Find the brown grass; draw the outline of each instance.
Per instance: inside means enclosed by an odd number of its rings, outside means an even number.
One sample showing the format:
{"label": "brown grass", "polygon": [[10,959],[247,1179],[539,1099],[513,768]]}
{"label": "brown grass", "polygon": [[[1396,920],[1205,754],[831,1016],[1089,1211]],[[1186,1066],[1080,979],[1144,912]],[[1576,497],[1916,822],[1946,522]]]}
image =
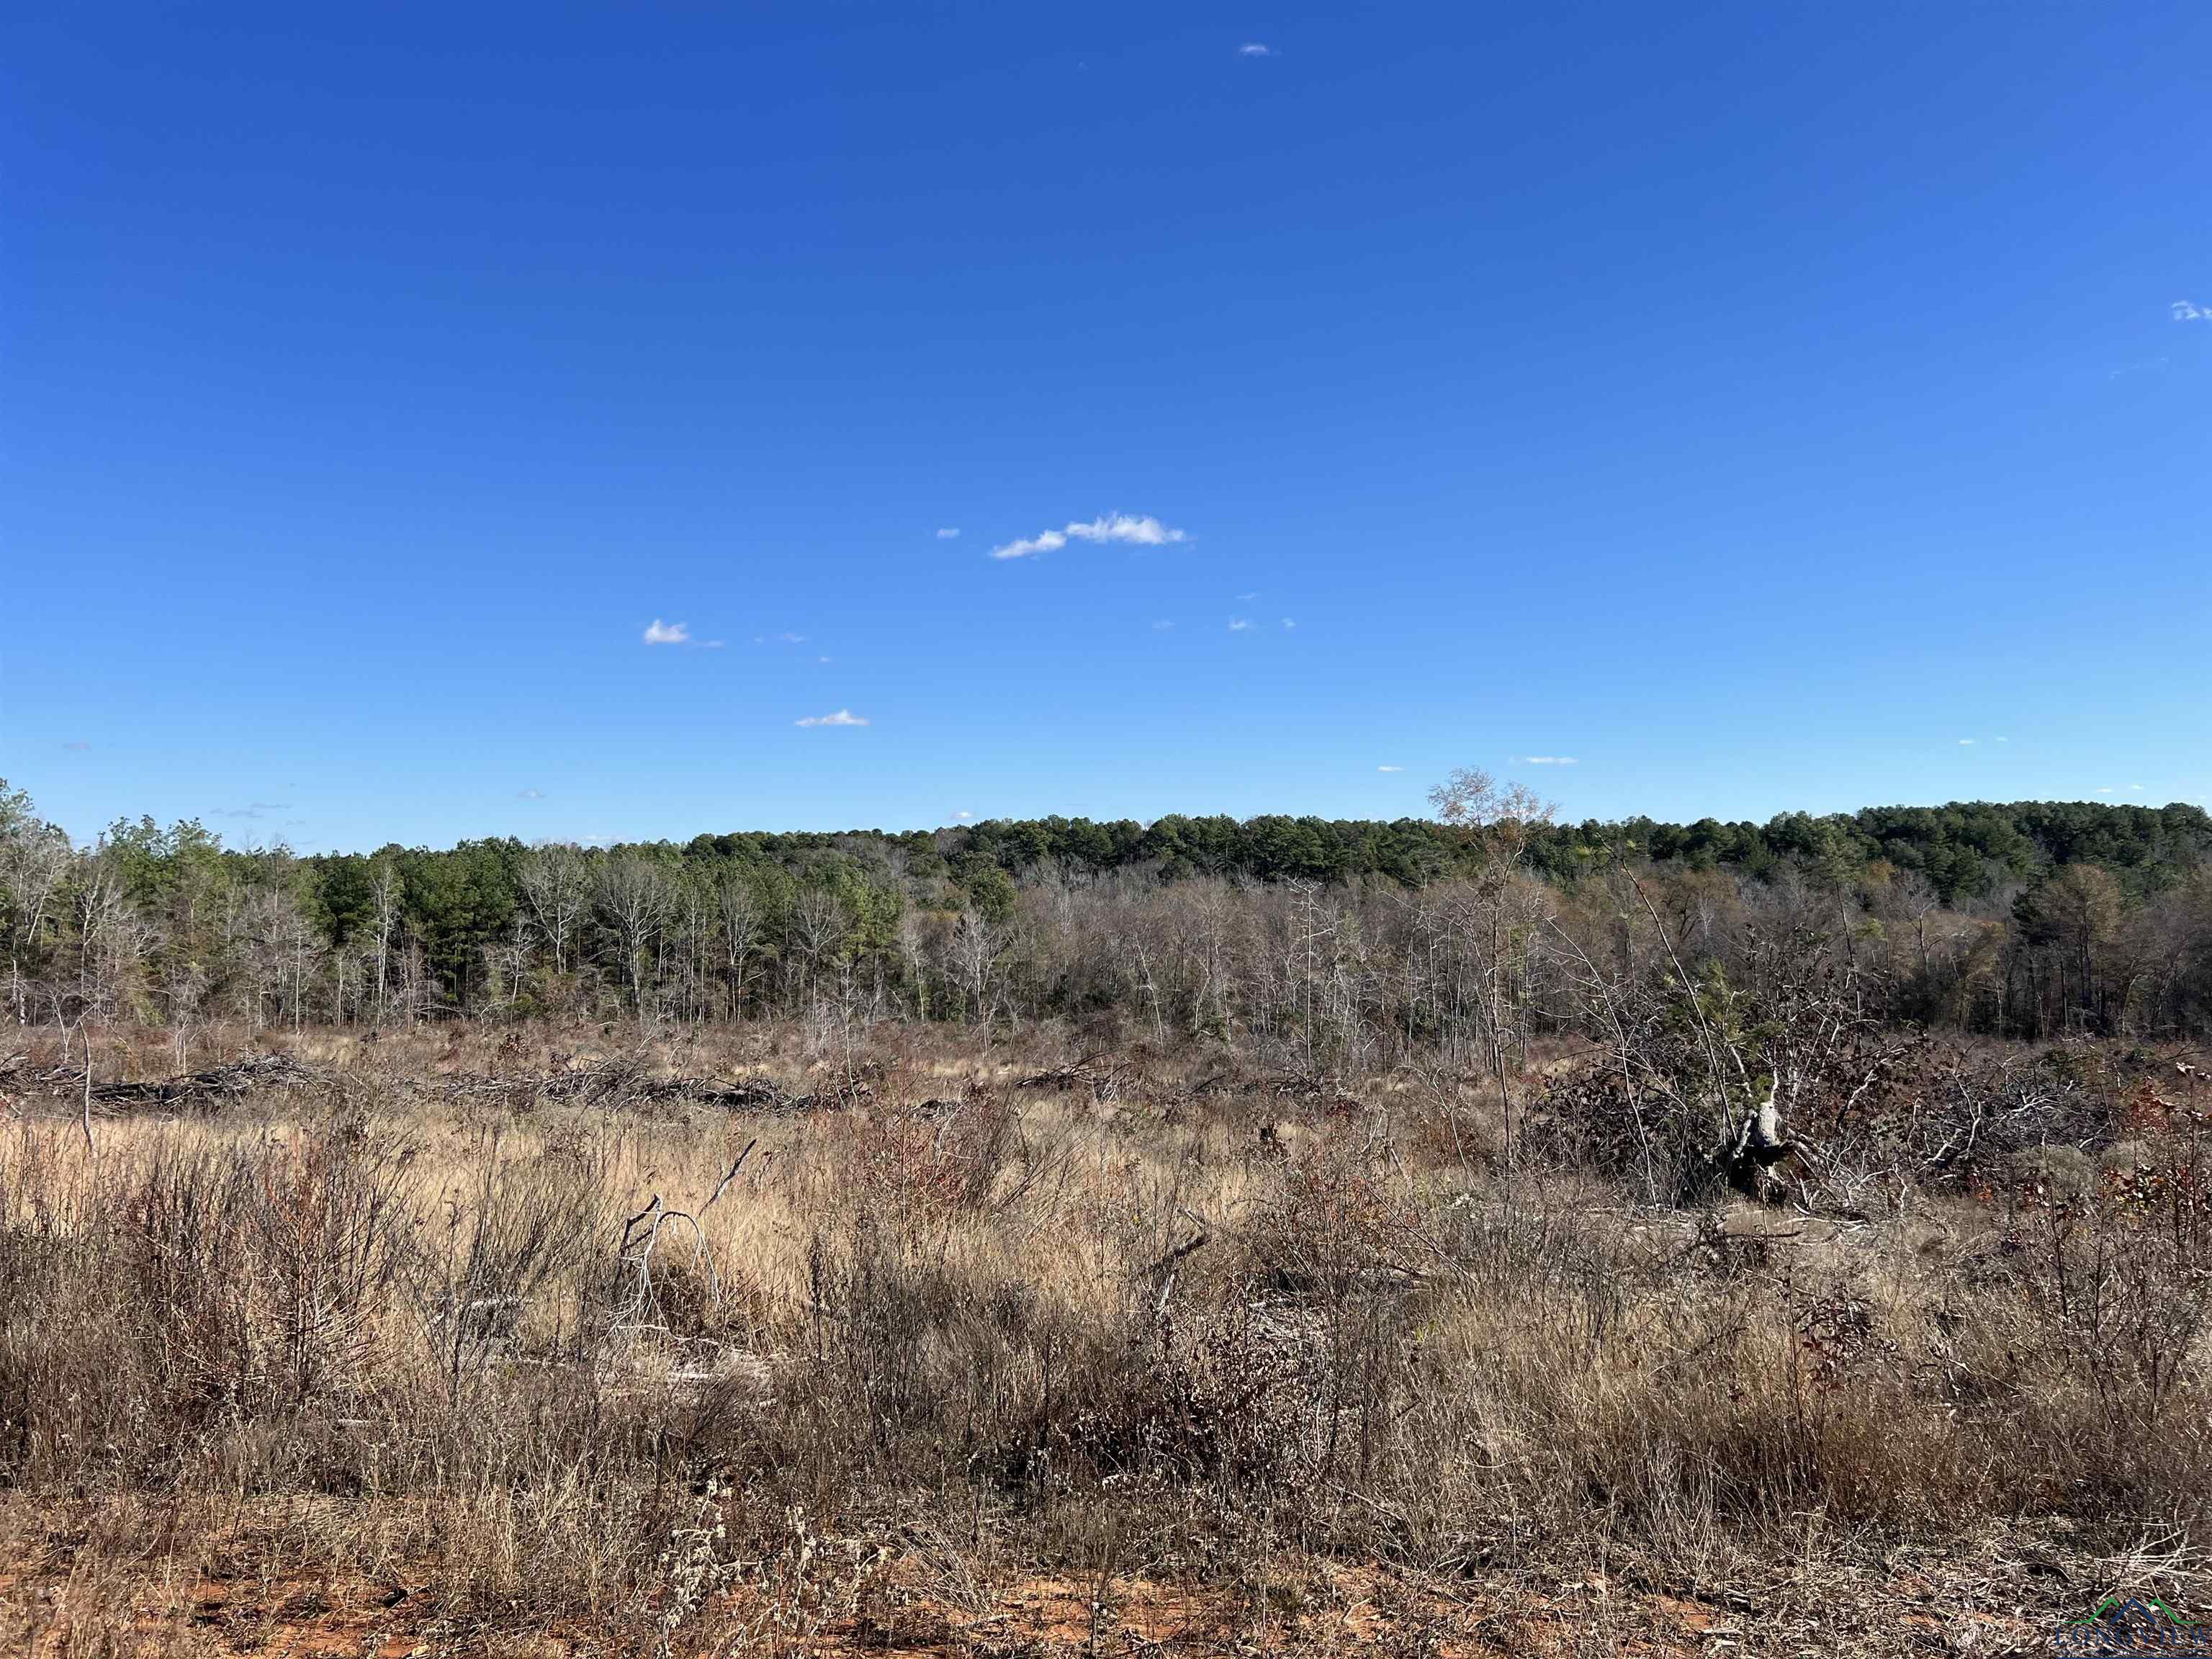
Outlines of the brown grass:
{"label": "brown grass", "polygon": [[[356,1654],[401,1638],[432,1650],[802,1650],[829,1641],[1031,1652],[1142,1640],[1425,1651],[1659,1650],[1717,1628],[1811,1632],[1839,1651],[1913,1651],[1926,1597],[1939,1630],[2001,1615],[2032,1634],[2118,1588],[2189,1600],[2212,1474],[2203,1344],[2212,1245],[2193,1126],[2156,1123],[2072,1171],[1972,1200],[1898,1188],[1877,1212],[1823,1220],[1773,1207],[1651,1212],[1586,1168],[1491,1168],[1498,1127],[1447,1092],[1360,1078],[1308,1100],[1240,1083],[1218,1055],[1129,1051],[1111,1086],[1022,1087],[1066,1060],[1048,1032],[1012,1047],[887,1029],[827,1087],[800,1032],[757,1029],[633,1040],[590,1032],[309,1034],[295,1045],[313,1080],[194,1117],[112,1116],[88,1151],[64,1101],[21,1100],[0,1141],[0,1643],[52,1654],[276,1650],[341,1632]],[[609,1078],[767,1076],[816,1106],[787,1117],[543,1090],[545,1077],[627,1055]]]}

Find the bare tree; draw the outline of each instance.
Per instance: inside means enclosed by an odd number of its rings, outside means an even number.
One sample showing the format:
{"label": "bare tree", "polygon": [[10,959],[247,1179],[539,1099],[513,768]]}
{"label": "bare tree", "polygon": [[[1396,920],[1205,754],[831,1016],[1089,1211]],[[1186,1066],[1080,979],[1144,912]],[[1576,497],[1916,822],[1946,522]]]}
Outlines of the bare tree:
{"label": "bare tree", "polygon": [[0,899],[4,899],[9,943],[10,991],[19,1025],[29,1022],[29,1000],[26,971],[40,954],[60,885],[71,863],[72,853],[66,834],[32,815],[27,797],[0,785]]}
{"label": "bare tree", "polygon": [[290,998],[293,1028],[296,1036],[301,1029],[310,965],[319,960],[324,952],[321,937],[304,906],[289,897],[281,917],[281,941],[290,960],[292,980]]}
{"label": "bare tree", "polygon": [[1472,878],[1445,902],[1449,925],[1472,976],[1460,1009],[1472,1016],[1486,1065],[1498,1098],[1506,1161],[1510,1167],[1515,1157],[1511,1070],[1526,1058],[1528,1000],[1534,951],[1547,911],[1547,890],[1524,877],[1522,866],[1535,836],[1551,822],[1556,809],[1521,784],[1499,785],[1486,771],[1462,768],[1430,792],[1430,802],[1442,822],[1468,831],[1476,861]]}
{"label": "bare tree", "polygon": [[373,945],[375,965],[376,1003],[376,1024],[380,1029],[386,1019],[390,963],[404,896],[403,882],[396,865],[387,860],[377,864],[371,884]]}
{"label": "bare tree", "polygon": [[595,911],[619,953],[623,971],[632,990],[635,1012],[641,1023],[646,1018],[646,969],[652,948],[669,915],[670,899],[667,879],[659,863],[638,854],[624,854],[608,859],[599,870],[594,893]]}
{"label": "bare tree", "polygon": [[552,951],[556,975],[567,973],[577,931],[591,900],[589,860],[581,849],[568,843],[547,842],[532,848],[521,859],[517,878],[532,919]]}
{"label": "bare tree", "polygon": [[801,989],[802,1002],[810,998],[825,962],[834,962],[843,944],[848,922],[843,904],[835,889],[818,884],[803,888],[791,913],[790,922],[793,947],[805,976]]}
{"label": "bare tree", "polygon": [[519,1000],[522,986],[529,973],[532,951],[532,924],[527,917],[517,911],[505,939],[486,943],[483,949],[489,981],[495,1004],[512,1009]]}
{"label": "bare tree", "polygon": [[762,907],[759,896],[746,872],[734,866],[721,870],[714,892],[722,956],[727,977],[729,1013],[734,1018],[744,991],[750,980],[748,966],[760,948],[762,925]]}
{"label": "bare tree", "polygon": [[948,948],[952,970],[963,998],[963,1009],[972,1006],[975,1022],[988,1025],[991,1018],[998,967],[1008,947],[1007,930],[992,924],[972,908],[963,909],[952,931]]}

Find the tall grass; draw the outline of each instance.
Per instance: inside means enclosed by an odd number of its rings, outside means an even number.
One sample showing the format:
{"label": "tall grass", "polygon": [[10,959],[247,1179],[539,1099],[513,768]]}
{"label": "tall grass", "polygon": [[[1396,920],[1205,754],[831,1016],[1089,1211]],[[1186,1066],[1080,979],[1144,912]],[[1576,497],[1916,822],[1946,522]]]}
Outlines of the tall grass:
{"label": "tall grass", "polygon": [[[969,1592],[1020,1571],[1175,1572],[1230,1581],[1281,1550],[1449,1576],[1607,1558],[1656,1583],[1695,1583],[1856,1536],[1933,1542],[2047,1522],[2122,1549],[2152,1527],[2202,1528],[2212,1479],[2202,1336],[2212,1293],[2212,1235],[2197,1146],[2171,1127],[2118,1148],[2063,1193],[2033,1177],[1986,1200],[1915,1195],[1851,1224],[1639,1210],[1603,1176],[1567,1165],[1492,1169],[1384,1079],[1359,1090],[1377,1107],[1283,1121],[1275,1098],[1190,1090],[1161,1061],[1117,1100],[1014,1088],[1012,1056],[919,1054],[902,1038],[865,1105],[763,1121],[660,1104],[635,1110],[516,1097],[432,1105],[396,1080],[424,1054],[358,1067],[344,1108],[300,1097],[188,1122],[105,1122],[88,1152],[74,1124],[31,1117],[0,1132],[0,1488],[78,1516],[79,1539],[148,1537],[149,1514],[255,1516],[331,1571],[411,1576],[451,1624],[580,1620],[670,1639],[718,1619],[821,1620],[859,1606],[885,1540]],[[961,1103],[920,1110],[952,1070],[965,1073]],[[645,1251],[636,1220],[678,1213]],[[709,1206],[741,1147],[761,1146]]]}

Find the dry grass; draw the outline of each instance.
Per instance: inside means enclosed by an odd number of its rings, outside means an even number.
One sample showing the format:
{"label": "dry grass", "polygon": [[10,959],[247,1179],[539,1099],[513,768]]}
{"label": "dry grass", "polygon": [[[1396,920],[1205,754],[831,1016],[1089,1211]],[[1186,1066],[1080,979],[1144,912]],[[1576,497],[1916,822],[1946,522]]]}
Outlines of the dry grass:
{"label": "dry grass", "polygon": [[[1913,1651],[1918,1616],[2045,1628],[2116,1587],[2190,1598],[2212,1468],[2202,1340],[2212,1246],[2193,1127],[2155,1125],[2094,1166],[1974,1200],[1899,1190],[1878,1214],[1824,1221],[1778,1210],[1644,1211],[1588,1170],[1489,1167],[1498,1127],[1450,1096],[1385,1077],[1285,1098],[1212,1055],[1129,1050],[1111,1071],[1022,1086],[1067,1059],[1046,1034],[1010,1049],[899,1028],[811,1058],[805,1032],[753,1028],[635,1044],[622,1032],[308,1034],[295,1045],[312,1079],[199,1116],[102,1121],[90,1153],[64,1103],[24,1099],[0,1138],[0,1640],[59,1655],[274,1646],[284,1631],[404,1632],[432,1650],[802,1649],[824,1639],[1012,1651],[1142,1639],[1421,1651],[1614,1650],[1741,1626],[1857,1651]],[[766,1077],[811,1109],[760,1115],[624,1094],[623,1079]],[[598,1094],[542,1086],[580,1069],[609,1081]]]}

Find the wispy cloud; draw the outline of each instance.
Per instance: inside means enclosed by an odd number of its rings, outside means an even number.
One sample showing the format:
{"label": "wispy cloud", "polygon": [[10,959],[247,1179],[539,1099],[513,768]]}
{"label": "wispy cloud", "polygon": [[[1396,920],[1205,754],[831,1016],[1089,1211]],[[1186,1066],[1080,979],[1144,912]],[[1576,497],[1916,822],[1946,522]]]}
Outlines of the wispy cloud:
{"label": "wispy cloud", "polygon": [[2009,743],[2008,736],[2000,735],[1992,739],[1995,743],[2002,744]]}
{"label": "wispy cloud", "polygon": [[1261,596],[1258,591],[1237,593],[1235,597],[1239,602],[1249,603],[1255,600]]}
{"label": "wispy cloud", "polygon": [[1272,49],[1265,44],[1257,42],[1245,42],[1237,48],[1237,56],[1249,58],[1267,58],[1273,56]]}
{"label": "wispy cloud", "polygon": [[2141,360],[2116,368],[2108,373],[2108,380],[2115,380],[2127,376],[2151,373],[2163,373],[2170,365],[2170,359],[2163,355]]}
{"label": "wispy cloud", "polygon": [[644,629],[642,641],[648,645],[678,645],[690,643],[690,637],[687,623],[665,623],[657,617]]}
{"label": "wispy cloud", "polygon": [[1067,536],[1060,532],[1047,530],[1033,537],[1020,538],[992,550],[989,556],[998,560],[1007,560],[1034,556],[1039,553],[1056,551],[1066,545]]}
{"label": "wispy cloud", "polygon": [[2200,307],[2186,300],[2171,302],[2170,311],[2173,319],[2181,322],[2212,319],[2212,308]]}
{"label": "wispy cloud", "polygon": [[990,556],[1002,561],[1057,551],[1066,546],[1071,538],[1097,543],[1119,543],[1154,547],[1187,540],[1186,532],[1166,526],[1158,518],[1117,513],[1085,522],[1070,522],[1060,530],[1047,529],[1032,537],[1020,538],[991,550]]}
{"label": "wispy cloud", "polygon": [[789,644],[805,643],[807,636],[795,632],[787,631],[776,635],[777,640],[781,642]]}
{"label": "wispy cloud", "polygon": [[1519,763],[1533,765],[1561,766],[1572,766],[1579,763],[1577,757],[1567,756],[1529,755],[1516,757]]}
{"label": "wispy cloud", "polygon": [[1297,625],[1295,620],[1288,617],[1285,617],[1280,620],[1280,625],[1283,629],[1287,630],[1295,629]]}
{"label": "wispy cloud", "polygon": [[952,814],[955,822],[968,823],[973,821],[975,815],[972,811],[962,810]]}
{"label": "wispy cloud", "polygon": [[80,739],[65,740],[62,745],[64,750],[76,752],[87,752],[93,747],[88,741]]}
{"label": "wispy cloud", "polygon": [[848,709],[842,708],[829,714],[800,718],[794,723],[799,727],[857,727],[869,726],[868,719],[854,715]]}
{"label": "wispy cloud", "polygon": [[1153,631],[1171,631],[1176,627],[1176,623],[1170,619],[1157,619],[1152,623],[1151,627]]}
{"label": "wispy cloud", "polygon": [[957,526],[945,526],[938,528],[935,532],[935,538],[941,541],[957,540],[961,535],[961,529]]}
{"label": "wispy cloud", "polygon": [[1962,738],[1957,740],[1959,746],[1974,746],[1978,740],[1972,738]]}
{"label": "wispy cloud", "polygon": [[1231,617],[1227,625],[1229,631],[1237,632],[1249,630],[1253,625],[1249,619],[1238,617]]}
{"label": "wispy cloud", "polygon": [[1403,772],[1405,769],[1402,765],[1380,764],[1376,769],[1378,773],[1392,774]]}
{"label": "wispy cloud", "polygon": [[538,800],[545,798],[544,792],[534,787],[527,787],[518,792],[518,799],[527,800]]}

